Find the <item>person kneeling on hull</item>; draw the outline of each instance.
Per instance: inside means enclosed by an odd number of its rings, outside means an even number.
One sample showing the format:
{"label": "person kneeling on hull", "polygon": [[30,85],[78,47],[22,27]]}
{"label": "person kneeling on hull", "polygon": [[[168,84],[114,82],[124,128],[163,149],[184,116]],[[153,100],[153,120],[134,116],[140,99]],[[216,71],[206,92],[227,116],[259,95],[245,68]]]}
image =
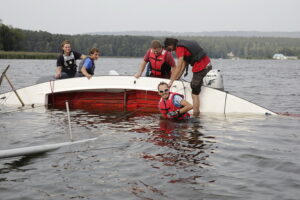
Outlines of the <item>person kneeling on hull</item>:
{"label": "person kneeling on hull", "polygon": [[167,119],[173,119],[180,120],[189,119],[190,117],[188,111],[192,109],[193,107],[190,103],[185,100],[183,95],[176,93],[170,92],[168,84],[164,82],[160,82],[158,86],[158,93],[161,97],[161,98],[159,102],[159,109],[163,117]]}

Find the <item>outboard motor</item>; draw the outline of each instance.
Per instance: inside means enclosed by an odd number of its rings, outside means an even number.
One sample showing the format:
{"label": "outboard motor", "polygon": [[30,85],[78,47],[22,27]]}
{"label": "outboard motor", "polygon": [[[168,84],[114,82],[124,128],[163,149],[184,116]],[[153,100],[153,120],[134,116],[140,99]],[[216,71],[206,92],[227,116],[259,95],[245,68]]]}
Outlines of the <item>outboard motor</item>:
{"label": "outboard motor", "polygon": [[215,69],[213,69],[209,71],[203,79],[203,86],[205,86],[221,90],[224,90],[223,79],[223,77],[220,71],[221,70]]}

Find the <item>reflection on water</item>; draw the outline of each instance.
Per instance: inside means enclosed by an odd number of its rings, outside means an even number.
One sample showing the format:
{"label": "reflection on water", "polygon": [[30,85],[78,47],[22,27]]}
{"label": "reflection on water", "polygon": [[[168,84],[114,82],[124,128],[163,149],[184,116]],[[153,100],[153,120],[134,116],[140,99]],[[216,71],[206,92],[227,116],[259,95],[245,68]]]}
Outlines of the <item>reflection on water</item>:
{"label": "reflection on water", "polygon": [[[198,165],[200,168],[202,164],[209,165],[209,164],[205,162],[206,158],[210,156],[208,152],[212,153],[213,149],[214,148],[210,146],[215,142],[211,140],[215,137],[206,137],[199,131],[199,124],[187,122],[180,123],[172,121],[166,120],[159,120],[159,127],[153,127],[148,130],[144,128],[140,130],[134,128],[133,131],[147,133],[149,137],[145,139],[146,142],[150,142],[161,147],[168,147],[169,151],[165,153],[161,153],[153,155],[147,152],[143,152],[142,157],[145,159],[158,161],[163,163],[163,165],[176,167],[185,168],[192,165]],[[209,142],[205,139],[209,138]]]}
{"label": "reflection on water", "polygon": [[[219,196],[227,196],[231,198],[244,199],[237,194],[251,195],[258,188],[248,185],[248,181],[263,180],[258,177],[254,179],[250,172],[257,169],[256,163],[280,162],[272,153],[283,156],[281,150],[288,147],[282,142],[289,140],[289,135],[285,135],[280,144],[276,138],[281,138],[281,131],[275,131],[272,136],[268,131],[278,127],[278,121],[286,121],[281,125],[283,131],[293,123],[293,119],[269,116],[265,117],[250,115],[225,116],[221,115],[203,115],[199,118],[180,123],[162,119],[156,114],[143,115],[137,112],[111,113],[96,113],[79,110],[70,112],[73,135],[76,140],[97,137],[98,140],[88,143],[62,149],[41,155],[4,160],[0,162],[0,181],[4,188],[4,197],[15,197],[11,185],[20,187],[19,182],[25,183],[20,190],[29,190],[28,197],[36,196],[43,200],[44,195],[38,195],[32,188],[32,182],[28,180],[34,179],[34,185],[40,185],[42,194],[48,194],[63,199],[77,198],[77,197],[97,199],[97,196],[132,199],[132,194],[135,198],[148,199],[197,199],[201,190],[208,199],[213,199]],[[21,117],[30,121],[32,126],[26,128],[32,133],[24,135],[22,129],[26,121],[21,124],[4,123],[0,128],[2,133],[8,130],[15,134],[6,135],[6,138],[16,136],[9,140],[9,147],[23,146],[69,141],[67,116],[65,110],[36,108],[17,113],[9,113],[1,116],[1,120],[17,120]],[[264,175],[258,174],[265,178],[275,179],[277,173]],[[65,189],[58,186],[56,182],[62,182],[68,185]],[[85,192],[81,185],[93,191],[92,195]],[[277,169],[284,169],[286,164],[282,163]],[[265,171],[264,166],[259,164],[260,170]],[[286,171],[288,177],[294,181],[293,177]],[[238,189],[241,184],[245,191]],[[299,126],[296,121],[294,131]],[[75,190],[78,196],[72,195]],[[80,176],[80,184],[76,182]],[[261,190],[270,184],[266,184]],[[67,188],[73,188],[70,192]],[[41,178],[42,174],[46,179]],[[260,134],[261,130],[265,134]],[[274,143],[277,147],[273,148]]]}

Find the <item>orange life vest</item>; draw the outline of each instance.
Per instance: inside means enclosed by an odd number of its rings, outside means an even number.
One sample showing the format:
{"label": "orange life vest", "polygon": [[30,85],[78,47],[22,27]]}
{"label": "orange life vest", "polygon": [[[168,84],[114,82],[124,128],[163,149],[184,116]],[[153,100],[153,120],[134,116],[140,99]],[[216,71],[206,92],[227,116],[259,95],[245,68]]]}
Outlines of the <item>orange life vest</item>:
{"label": "orange life vest", "polygon": [[[173,103],[174,96],[177,95],[181,96],[183,99],[183,95],[176,93],[170,92],[169,98],[166,100],[165,100],[162,98],[160,99],[159,104],[159,109],[161,113],[162,113],[164,117],[170,119],[167,114],[169,112],[176,111],[183,107],[184,106],[178,107],[176,107]],[[181,114],[174,119],[188,119],[190,117],[189,113],[183,113]]]}
{"label": "orange life vest", "polygon": [[[151,64],[151,76],[157,77],[168,78],[170,77],[170,74],[171,66],[170,66],[166,63],[166,59],[167,51],[163,49],[160,55],[158,56],[155,55],[152,49],[150,51],[149,60]],[[168,69],[163,69],[163,68],[167,68]]]}

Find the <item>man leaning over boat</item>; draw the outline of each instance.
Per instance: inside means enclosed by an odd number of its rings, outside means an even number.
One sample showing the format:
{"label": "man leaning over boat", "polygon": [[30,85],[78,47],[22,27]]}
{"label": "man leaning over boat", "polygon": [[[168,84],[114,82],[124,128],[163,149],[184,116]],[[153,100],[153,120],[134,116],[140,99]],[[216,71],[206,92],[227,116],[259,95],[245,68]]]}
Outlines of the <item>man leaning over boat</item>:
{"label": "man leaning over boat", "polygon": [[192,67],[193,77],[191,83],[192,94],[193,106],[193,112],[194,116],[198,116],[200,113],[200,102],[199,95],[201,91],[201,87],[203,82],[203,79],[206,75],[212,68],[210,60],[206,53],[200,45],[195,41],[182,40],[178,40],[173,38],[166,38],[164,42],[165,48],[169,51],[175,51],[178,59],[176,67],[174,73],[172,73],[171,79],[169,83],[169,87],[171,87],[173,83],[176,79],[179,79],[183,72],[186,67],[190,64]]}
{"label": "man leaning over boat", "polygon": [[175,63],[174,59],[171,53],[171,52],[166,51],[163,47],[160,41],[154,39],[151,43],[151,48],[148,49],[145,55],[143,60],[140,65],[139,71],[134,75],[138,79],[142,74],[146,67],[147,66],[146,76],[155,77],[166,78],[170,78],[172,72],[174,71]]}

